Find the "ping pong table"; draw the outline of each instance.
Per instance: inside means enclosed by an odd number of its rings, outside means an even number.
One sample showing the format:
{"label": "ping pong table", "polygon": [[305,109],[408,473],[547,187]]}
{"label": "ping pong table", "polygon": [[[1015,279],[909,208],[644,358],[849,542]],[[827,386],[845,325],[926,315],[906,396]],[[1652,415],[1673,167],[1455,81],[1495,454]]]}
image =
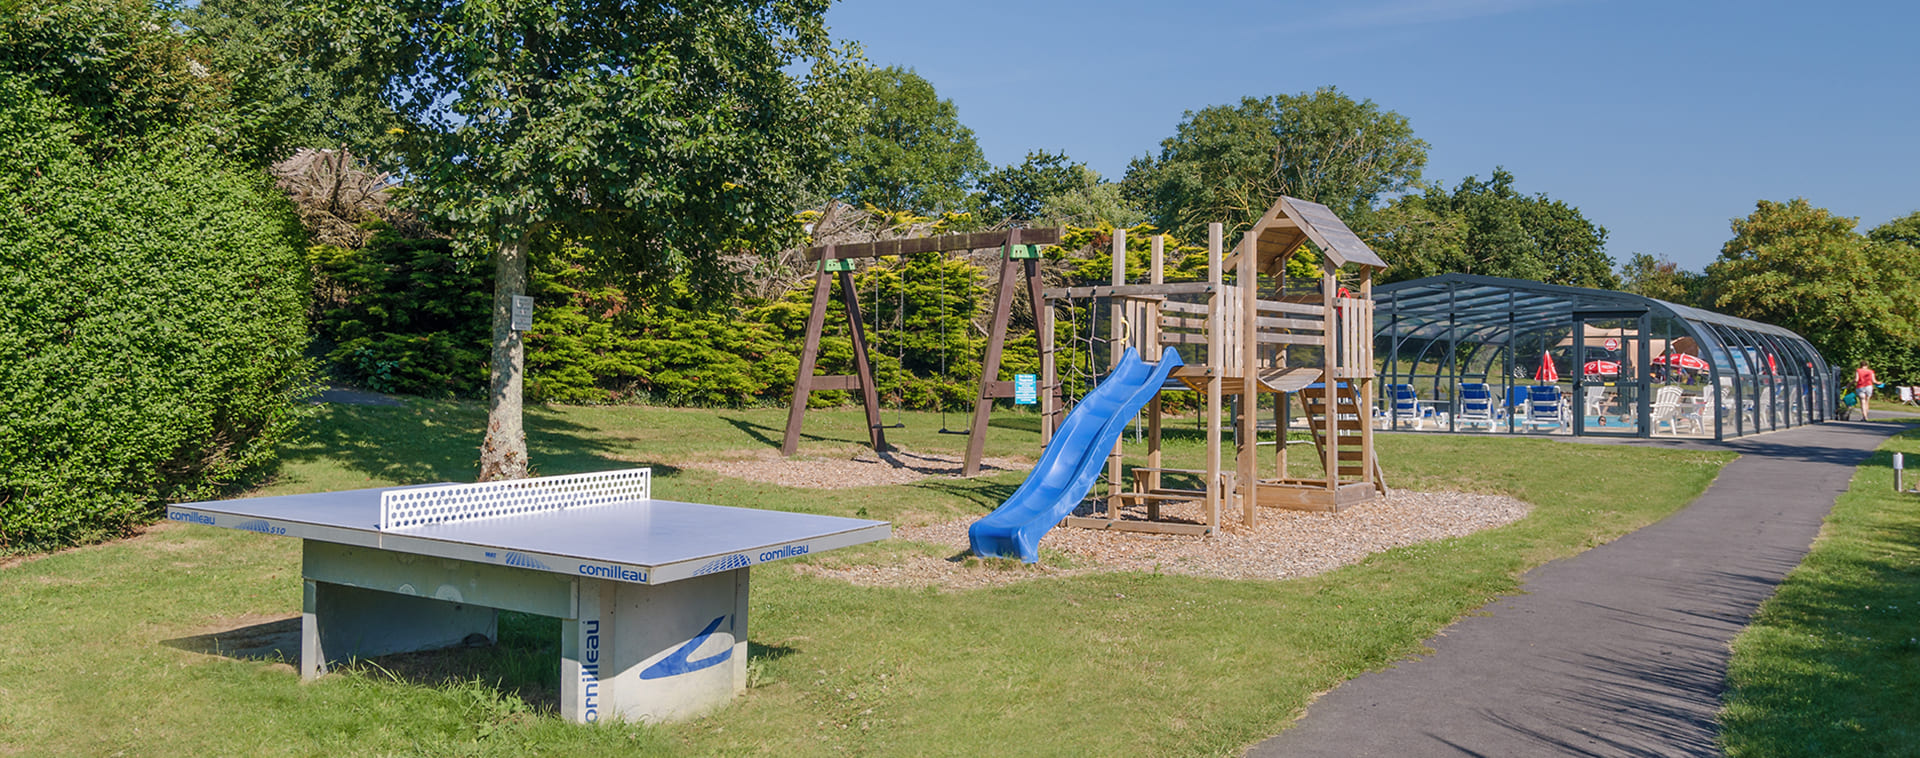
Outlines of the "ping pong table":
{"label": "ping pong table", "polygon": [[562,619],[560,715],[578,723],[617,719],[660,721],[693,716],[727,701],[745,687],[749,572],[753,565],[879,540],[891,536],[888,522],[651,499],[649,468],[472,484],[437,484],[170,505],[169,520],[301,538],[303,590],[301,677],[308,681],[326,673],[328,662],[497,640],[497,610],[528,612]]}

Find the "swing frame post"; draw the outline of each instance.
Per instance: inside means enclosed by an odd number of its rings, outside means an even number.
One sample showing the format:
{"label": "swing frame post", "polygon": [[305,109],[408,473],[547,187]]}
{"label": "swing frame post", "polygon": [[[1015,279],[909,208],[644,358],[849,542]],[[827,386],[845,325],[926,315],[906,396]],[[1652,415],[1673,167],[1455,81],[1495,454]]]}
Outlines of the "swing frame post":
{"label": "swing frame post", "polygon": [[[1011,313],[1016,270],[1013,247],[1021,244],[1021,229],[1007,231],[1006,241],[1001,250],[999,278],[983,364],[981,386],[969,426],[969,440],[961,475],[970,477],[978,474],[984,454],[985,435],[994,399],[1013,396],[1013,382],[998,380]],[[1037,261],[1024,259],[1030,290],[1038,290]],[[1035,300],[1036,326],[1039,321],[1040,301]]]}
{"label": "swing frame post", "polygon": [[[809,396],[814,391],[859,389],[867,418],[869,442],[876,452],[888,450],[879,414],[879,401],[851,271],[851,260],[835,256],[835,246],[827,246],[820,257],[805,341],[782,446],[782,455],[791,456],[797,451],[801,427]],[[847,311],[856,369],[855,375],[815,375],[815,371],[828,303],[836,277]]]}

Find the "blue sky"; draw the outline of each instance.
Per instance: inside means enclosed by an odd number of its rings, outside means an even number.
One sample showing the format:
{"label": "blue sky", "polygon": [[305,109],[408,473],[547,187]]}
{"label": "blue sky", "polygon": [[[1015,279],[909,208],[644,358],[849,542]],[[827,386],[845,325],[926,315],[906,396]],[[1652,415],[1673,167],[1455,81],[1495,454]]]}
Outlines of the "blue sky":
{"label": "blue sky", "polygon": [[954,103],[993,164],[1016,163],[1034,148],[1065,152],[1117,181],[1132,158],[1153,152],[1191,109],[1330,85],[1404,115],[1430,148],[1425,178],[1450,187],[1502,165],[1515,175],[1517,189],[1569,202],[1610,231],[1607,250],[1618,263],[1635,251],[1663,255],[1696,272],[1714,259],[1729,236],[1728,220],[1751,212],[1757,200],[1802,198],[1860,221],[1861,230],[1920,209],[1920,2],[1644,2],[1636,0],[1374,0],[1295,2],[1071,2],[983,0],[967,3],[842,0],[827,15],[836,37],[859,41],[872,64],[912,67]]}

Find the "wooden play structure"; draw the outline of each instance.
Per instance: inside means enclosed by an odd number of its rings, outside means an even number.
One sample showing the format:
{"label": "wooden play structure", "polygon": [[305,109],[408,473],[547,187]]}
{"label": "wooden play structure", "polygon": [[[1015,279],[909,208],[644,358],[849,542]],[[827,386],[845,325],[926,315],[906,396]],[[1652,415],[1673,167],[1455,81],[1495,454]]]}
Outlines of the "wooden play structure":
{"label": "wooden play structure", "polygon": [[[1107,465],[1108,490],[1088,515],[1068,516],[1062,524],[1087,528],[1194,534],[1216,532],[1236,506],[1241,524],[1256,525],[1259,506],[1331,511],[1387,493],[1374,452],[1371,414],[1374,392],[1372,279],[1386,265],[1325,206],[1283,196],[1252,226],[1224,259],[1222,225],[1210,224],[1208,282],[1164,283],[1162,238],[1153,239],[1150,283],[1126,283],[1124,229],[1114,233],[1112,282],[1105,286],[1049,289],[1042,294],[1052,302],[1082,298],[1108,299],[1115,361],[1128,344],[1150,357],[1172,344],[1188,363],[1174,370],[1171,378],[1203,395],[1207,461],[1204,470],[1175,470],[1162,466],[1160,400],[1153,401],[1146,414],[1147,465],[1133,468],[1125,478],[1117,446]],[[1311,479],[1289,477],[1287,433],[1296,396],[1325,476]],[[1323,253],[1319,282],[1312,294],[1288,294],[1285,261],[1309,240]],[[1237,447],[1231,469],[1223,465],[1223,403],[1237,400]],[[1191,500],[1203,504],[1199,521],[1162,519],[1162,503]],[[1259,397],[1273,395],[1273,443],[1259,443]],[[1348,293],[1336,277],[1346,267],[1356,268],[1358,293]],[[1049,352],[1043,352],[1043,384],[1057,384]],[[1169,474],[1198,479],[1198,487],[1178,488],[1168,485]],[[1273,444],[1271,469],[1262,466],[1259,446]],[[1051,307],[1043,309],[1042,335],[1052,334]],[[1234,270],[1234,282],[1225,284],[1225,270]],[[1176,300],[1204,295],[1205,303]]]}
{"label": "wooden play structure", "polygon": [[[812,391],[858,390],[865,411],[871,445],[877,451],[888,450],[880,414],[880,404],[853,275],[855,261],[893,255],[962,252],[996,248],[1000,250],[999,278],[984,355],[982,378],[967,433],[969,440],[961,474],[971,477],[979,472],[993,400],[1014,396],[1014,382],[998,380],[1014,299],[1014,288],[1023,282],[1036,309],[1036,323],[1043,321],[1038,247],[1058,243],[1062,230],[1056,227],[960,234],[812,247],[804,253],[806,260],[819,262],[806,336],[782,448],[783,455],[792,456],[797,450],[808,397]],[[833,281],[836,277],[846,313],[856,373],[850,375],[815,375]],[[1058,383],[1040,388],[1044,406],[1057,408]],[[1042,445],[1048,440],[1058,416],[1049,413],[1042,424]],[[1050,342],[1043,330],[1041,351],[1050,351]]]}

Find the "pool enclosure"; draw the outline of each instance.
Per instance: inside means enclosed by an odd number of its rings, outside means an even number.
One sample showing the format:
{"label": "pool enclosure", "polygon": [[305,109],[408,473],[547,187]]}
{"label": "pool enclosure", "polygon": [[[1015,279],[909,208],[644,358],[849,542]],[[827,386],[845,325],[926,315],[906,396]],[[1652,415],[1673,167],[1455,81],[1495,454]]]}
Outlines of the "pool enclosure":
{"label": "pool enclosure", "polygon": [[1376,287],[1375,355],[1381,388],[1373,418],[1377,429],[1724,439],[1825,421],[1835,408],[1833,375],[1823,357],[1804,339],[1788,329],[1626,293],[1473,275],[1451,274]]}

